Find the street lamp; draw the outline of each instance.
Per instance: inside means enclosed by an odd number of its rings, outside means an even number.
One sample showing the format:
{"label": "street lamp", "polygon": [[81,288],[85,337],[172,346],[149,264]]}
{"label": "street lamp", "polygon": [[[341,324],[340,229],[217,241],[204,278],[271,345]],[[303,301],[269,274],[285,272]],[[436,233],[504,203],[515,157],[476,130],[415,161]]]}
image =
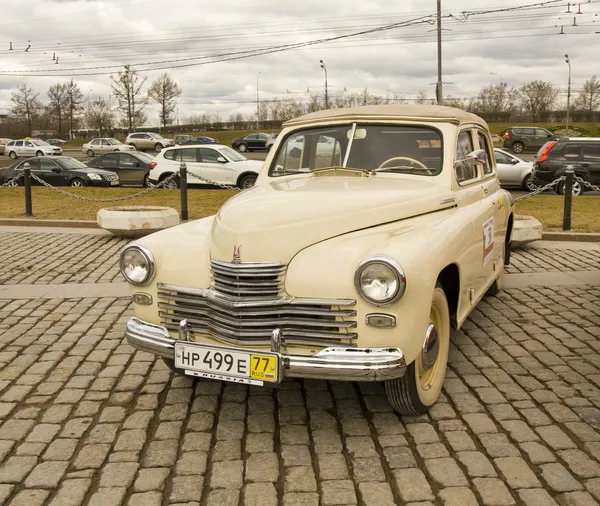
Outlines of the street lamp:
{"label": "street lamp", "polygon": [[568,84],[567,105],[566,127],[567,132],[569,128],[570,110],[570,105],[571,83],[571,65],[570,60],[568,54],[565,54],[565,62],[568,64],[569,68]]}
{"label": "street lamp", "polygon": [[259,76],[261,73],[262,72],[258,72],[257,75],[257,84],[256,88],[257,92],[257,129],[259,129],[260,114],[260,110],[259,91]]}
{"label": "street lamp", "polygon": [[494,72],[490,72],[490,75],[495,75],[499,77],[500,79],[500,84],[504,83],[503,82],[502,76],[499,74]]}
{"label": "street lamp", "polygon": [[325,74],[325,108],[328,109],[328,90],[327,73],[327,69],[323,61],[324,60],[320,60],[320,65],[323,70],[324,70]]}

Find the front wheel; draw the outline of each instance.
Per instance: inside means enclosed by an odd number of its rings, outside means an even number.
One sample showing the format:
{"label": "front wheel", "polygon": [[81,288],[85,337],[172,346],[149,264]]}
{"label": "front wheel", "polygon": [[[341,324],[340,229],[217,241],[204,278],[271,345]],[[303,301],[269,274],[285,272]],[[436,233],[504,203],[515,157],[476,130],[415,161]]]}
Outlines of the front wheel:
{"label": "front wheel", "polygon": [[238,186],[242,189],[246,189],[250,188],[254,186],[256,181],[256,175],[254,175],[250,174],[243,177],[240,181]]}
{"label": "front wheel", "polygon": [[74,187],[84,187],[86,186],[85,182],[82,179],[76,178],[70,182],[69,186]]}
{"label": "front wheel", "polygon": [[93,157],[94,155],[94,153],[90,148],[87,152],[87,156],[89,157]]}
{"label": "front wheel", "polygon": [[[583,186],[582,184],[577,181],[573,181],[572,188],[572,194],[573,196],[577,196],[582,195],[584,191]],[[561,195],[565,195],[566,191],[566,182],[562,180],[559,184],[558,189],[558,194]]]}
{"label": "front wheel", "polygon": [[238,146],[238,150],[241,152],[246,152],[248,149],[246,145],[245,144],[241,144]]}
{"label": "front wheel", "polygon": [[525,147],[523,143],[521,142],[514,142],[512,146],[512,151],[515,153],[521,153],[524,151]]}
{"label": "front wheel", "polygon": [[39,157],[44,156],[44,153],[41,151],[37,151],[36,153],[36,157]]}
{"label": "front wheel", "polygon": [[388,400],[393,408],[400,414],[410,416],[418,416],[427,412],[436,401],[441,391],[445,376],[449,352],[450,334],[450,316],[448,302],[444,291],[440,283],[437,283],[432,296],[429,321],[426,331],[422,348],[418,356],[407,368],[404,377],[385,381],[384,386]]}
{"label": "front wheel", "polygon": [[154,147],[155,152],[160,152],[163,148],[163,147],[160,143],[156,143]]}
{"label": "front wheel", "polygon": [[12,151],[9,153],[9,157],[13,160],[16,160],[17,159],[17,155],[16,152]]}

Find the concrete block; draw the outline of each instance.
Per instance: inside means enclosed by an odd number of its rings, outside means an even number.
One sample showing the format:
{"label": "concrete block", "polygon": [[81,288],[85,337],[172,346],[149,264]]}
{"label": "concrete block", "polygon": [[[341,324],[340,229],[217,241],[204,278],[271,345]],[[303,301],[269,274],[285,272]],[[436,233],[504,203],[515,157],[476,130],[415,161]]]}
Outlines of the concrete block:
{"label": "concrete block", "polygon": [[531,216],[519,215],[515,215],[512,237],[512,248],[516,248],[540,239],[541,241],[543,232],[542,225],[538,220]]}
{"label": "concrete block", "polygon": [[180,224],[179,223],[179,214],[175,209],[167,207],[155,206],[118,206],[99,210],[97,214],[97,222],[99,227],[109,231],[115,235],[129,237],[138,237]]}

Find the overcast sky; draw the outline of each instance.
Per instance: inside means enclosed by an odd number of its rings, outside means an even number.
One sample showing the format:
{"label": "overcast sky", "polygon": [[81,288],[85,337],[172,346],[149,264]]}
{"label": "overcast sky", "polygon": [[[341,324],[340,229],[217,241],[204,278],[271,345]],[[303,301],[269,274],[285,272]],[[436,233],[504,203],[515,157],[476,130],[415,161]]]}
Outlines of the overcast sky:
{"label": "overcast sky", "polygon": [[[433,97],[437,71],[437,55],[434,20],[436,0],[303,0],[298,2],[255,0],[28,0],[3,0],[0,27],[0,113],[7,113],[11,105],[10,96],[16,86],[26,80],[45,102],[48,85],[75,76],[85,97],[101,96],[108,99],[111,92],[109,75],[127,63],[140,70],[184,66],[166,70],[177,80],[183,91],[177,110],[181,121],[193,114],[218,111],[225,120],[232,112],[252,113],[256,107],[257,73],[261,101],[284,96],[306,97],[307,89],[314,93],[324,93],[324,73],[319,64],[321,58],[328,68],[329,96],[368,88],[370,92],[384,95],[393,92],[413,100],[421,89]],[[568,52],[572,63],[574,93],[594,73],[599,75],[600,29],[600,0],[582,1],[580,15],[575,6],[567,13],[567,1],[555,1],[533,9],[485,14],[481,11],[535,4],[537,0],[443,0],[443,64],[444,94],[462,97],[476,96],[481,87],[503,80],[514,86],[537,78],[555,83],[566,95],[568,68],[563,55]],[[242,56],[239,52],[261,50],[355,33],[393,23],[413,21],[421,23],[290,50],[223,62],[215,60]],[[165,69],[140,72],[150,82]],[[158,124],[157,107],[149,108],[150,123]]]}

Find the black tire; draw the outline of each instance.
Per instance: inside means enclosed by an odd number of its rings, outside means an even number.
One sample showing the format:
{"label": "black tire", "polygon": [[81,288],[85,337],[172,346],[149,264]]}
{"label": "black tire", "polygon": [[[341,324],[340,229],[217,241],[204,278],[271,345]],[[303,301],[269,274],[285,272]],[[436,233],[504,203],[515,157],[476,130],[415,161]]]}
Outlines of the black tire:
{"label": "black tire", "polygon": [[184,370],[175,367],[174,362],[174,360],[161,357],[161,358],[167,367],[174,373],[180,375],[185,376],[185,374]]}
{"label": "black tire", "polygon": [[154,149],[156,153],[160,152],[163,148],[163,146],[159,143],[157,143],[154,145]]}
{"label": "black tire", "polygon": [[[166,186],[161,187],[164,189],[176,189],[180,187],[179,178],[175,178]],[[164,174],[164,175],[160,177],[159,182],[161,182],[172,175],[173,174]]]}
{"label": "black tire", "polygon": [[431,313],[436,306],[436,312],[439,312],[441,332],[440,331],[439,349],[436,361],[429,371],[425,371],[425,375],[433,374],[431,392],[421,387],[421,379],[417,377],[422,362],[421,354],[407,367],[403,377],[383,382],[385,390],[389,402],[396,412],[402,415],[411,416],[418,416],[426,413],[438,398],[443,385],[449,353],[450,331],[450,315],[448,303],[442,285],[438,282],[433,292]]}
{"label": "black tire", "polygon": [[41,151],[37,151],[36,153],[36,157],[39,157],[44,156],[44,153]]}
{"label": "black tire", "polygon": [[143,187],[149,187],[149,174],[146,174],[143,179]]}
{"label": "black tire", "polygon": [[525,147],[523,143],[519,141],[515,141],[512,145],[512,151],[515,153],[522,153],[525,149]]}
{"label": "black tire", "polygon": [[11,160],[15,160],[19,157],[18,156],[15,151],[11,151],[9,154],[9,158],[13,159]]}
{"label": "black tire", "polygon": [[87,156],[91,158],[92,157],[94,157],[94,153],[93,150],[89,149],[86,154],[87,154]]}
{"label": "black tire", "polygon": [[83,187],[87,186],[84,180],[83,180],[79,178],[74,178],[69,182],[69,186],[72,187]]}
{"label": "black tire", "polygon": [[532,181],[531,176],[529,173],[524,179],[522,185],[524,190],[532,192],[538,189],[538,186]]}
{"label": "black tire", "polygon": [[498,276],[490,286],[486,292],[486,296],[495,296],[501,292],[502,291],[503,283],[503,272],[504,270],[502,266],[502,271],[500,272]]}
{"label": "black tire", "polygon": [[238,146],[238,150],[241,152],[244,152],[249,151],[247,145],[242,143]]}
{"label": "black tire", "polygon": [[253,174],[248,174],[243,177],[239,180],[238,187],[243,190],[243,189],[247,189],[253,187],[256,181],[257,177],[257,175]]}
{"label": "black tire", "polygon": [[[583,194],[584,192],[584,186],[580,183],[576,181],[573,181],[573,196],[579,196]],[[558,186],[557,191],[559,195],[565,195],[566,191],[566,183],[565,181],[561,181]]]}

